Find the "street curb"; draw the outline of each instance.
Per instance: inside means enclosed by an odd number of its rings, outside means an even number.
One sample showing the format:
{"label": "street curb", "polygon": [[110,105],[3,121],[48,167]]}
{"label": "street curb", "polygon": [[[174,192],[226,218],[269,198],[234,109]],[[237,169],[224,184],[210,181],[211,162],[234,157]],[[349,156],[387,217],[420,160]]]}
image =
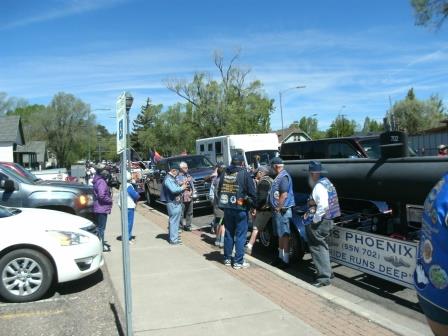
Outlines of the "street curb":
{"label": "street curb", "polygon": [[[410,329],[406,326],[401,324],[397,325],[395,321],[382,316],[377,313],[337,295],[326,292],[324,288],[319,289],[306,282],[291,275],[277,268],[246,254],[245,259],[258,266],[268,271],[293,284],[311,292],[316,295],[335,304],[344,308],[357,315],[367,319],[369,321],[395,333],[402,336],[422,336],[422,334],[414,330]],[[149,206],[145,203],[140,203],[141,206],[149,210],[157,210]],[[166,214],[158,212],[160,215],[169,218]]]}
{"label": "street curb", "polygon": [[110,273],[106,262],[104,262],[104,264],[101,269],[104,275],[104,277],[108,283],[111,289],[113,295],[113,299],[110,303],[115,309],[114,316],[116,312],[116,324],[118,333],[120,336],[125,335],[125,314],[122,307],[121,303],[119,299],[118,292],[114,285],[112,280],[111,279]]}
{"label": "street curb", "polygon": [[403,325],[397,325],[396,322],[382,316],[355,303],[350,302],[342,297],[326,292],[325,290],[319,289],[302,280],[295,277],[277,268],[267,264],[249,255],[245,255],[245,259],[258,266],[265,269],[286,280],[327,300],[348,310],[357,315],[367,319],[371,322],[375,323],[399,335],[406,336],[421,336],[422,334],[406,327]]}

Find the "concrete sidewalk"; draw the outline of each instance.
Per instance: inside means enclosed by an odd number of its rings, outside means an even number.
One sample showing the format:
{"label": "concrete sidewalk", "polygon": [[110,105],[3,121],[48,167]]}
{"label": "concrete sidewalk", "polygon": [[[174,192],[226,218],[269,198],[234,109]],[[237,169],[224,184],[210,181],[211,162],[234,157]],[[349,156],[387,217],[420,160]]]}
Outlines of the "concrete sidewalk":
{"label": "concrete sidewalk", "polygon": [[[132,283],[134,334],[139,335],[249,335],[320,335],[320,333],[248,286],[207,260],[201,255],[185,246],[170,246],[166,240],[166,232],[136,211],[134,231],[138,241],[130,246]],[[122,267],[121,242],[116,239],[121,233],[120,215],[119,208],[115,205],[107,223],[106,239],[111,245],[112,251],[105,254],[106,262],[111,278],[121,303],[124,303]],[[235,270],[235,272],[245,272],[246,270]]]}

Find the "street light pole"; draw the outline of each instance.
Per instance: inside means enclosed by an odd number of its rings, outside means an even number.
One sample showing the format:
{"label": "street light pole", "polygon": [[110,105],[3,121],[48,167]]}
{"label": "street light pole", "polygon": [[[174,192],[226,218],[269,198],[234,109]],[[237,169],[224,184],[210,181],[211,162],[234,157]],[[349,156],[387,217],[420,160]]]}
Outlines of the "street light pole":
{"label": "street light pole", "polygon": [[306,86],[302,85],[303,86],[299,86],[291,87],[281,91],[279,91],[279,100],[281,116],[282,137],[282,141],[284,141],[284,136],[285,138],[284,131],[283,115],[282,100],[282,95],[288,91],[296,89],[299,89],[306,88]]}

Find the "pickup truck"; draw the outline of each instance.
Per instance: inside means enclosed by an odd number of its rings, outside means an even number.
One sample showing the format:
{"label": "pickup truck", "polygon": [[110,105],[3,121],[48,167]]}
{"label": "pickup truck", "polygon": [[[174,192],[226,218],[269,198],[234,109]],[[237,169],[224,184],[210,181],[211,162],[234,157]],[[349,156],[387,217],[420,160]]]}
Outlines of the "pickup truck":
{"label": "pickup truck", "polygon": [[93,220],[93,188],[79,183],[68,183],[60,181],[45,181],[37,178],[28,172],[28,174],[20,173],[21,169],[26,172],[24,168],[16,164],[10,163],[6,164],[0,163],[0,205],[11,207],[41,208],[57,210],[77,215]]}
{"label": "pickup truck", "polygon": [[170,169],[174,167],[179,168],[179,164],[183,161],[187,163],[189,168],[189,173],[194,179],[194,184],[195,192],[193,195],[193,205],[195,209],[212,207],[209,197],[210,183],[205,181],[205,178],[211,175],[214,170],[214,165],[204,155],[183,155],[181,156],[177,156],[165,158],[158,162],[154,170],[147,176],[145,184],[145,193],[148,204],[149,203],[159,202],[162,185],[163,180]]}

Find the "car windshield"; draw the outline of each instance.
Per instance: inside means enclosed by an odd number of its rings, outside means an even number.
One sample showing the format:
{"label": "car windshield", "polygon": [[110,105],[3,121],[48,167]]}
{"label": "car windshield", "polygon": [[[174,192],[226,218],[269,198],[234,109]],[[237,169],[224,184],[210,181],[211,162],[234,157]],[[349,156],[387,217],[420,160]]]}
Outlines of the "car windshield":
{"label": "car windshield", "polygon": [[247,162],[250,165],[254,164],[256,156],[259,156],[259,164],[264,165],[269,165],[271,160],[275,157],[280,153],[276,150],[259,150],[257,151],[246,151],[245,153]]}
{"label": "car windshield", "polygon": [[0,218],[4,218],[12,216],[17,214],[21,212],[19,209],[12,208],[8,208],[3,206],[0,206]]}
{"label": "car windshield", "polygon": [[190,169],[213,168],[213,165],[210,160],[203,156],[188,156],[184,157],[181,157],[171,160],[168,161],[169,169],[176,168],[178,169],[181,162],[186,162],[188,166],[189,170]]}
{"label": "car windshield", "polygon": [[40,179],[38,178],[33,174],[29,171],[20,165],[19,164],[15,164],[14,166],[5,165],[10,169],[13,170],[19,174],[24,177],[28,180],[35,182],[39,181]]}
{"label": "car windshield", "polygon": [[30,180],[26,177],[20,174],[15,170],[5,165],[0,165],[0,171],[4,170],[3,171],[4,174],[7,175],[11,176],[20,181],[25,183],[32,184],[36,182]]}

